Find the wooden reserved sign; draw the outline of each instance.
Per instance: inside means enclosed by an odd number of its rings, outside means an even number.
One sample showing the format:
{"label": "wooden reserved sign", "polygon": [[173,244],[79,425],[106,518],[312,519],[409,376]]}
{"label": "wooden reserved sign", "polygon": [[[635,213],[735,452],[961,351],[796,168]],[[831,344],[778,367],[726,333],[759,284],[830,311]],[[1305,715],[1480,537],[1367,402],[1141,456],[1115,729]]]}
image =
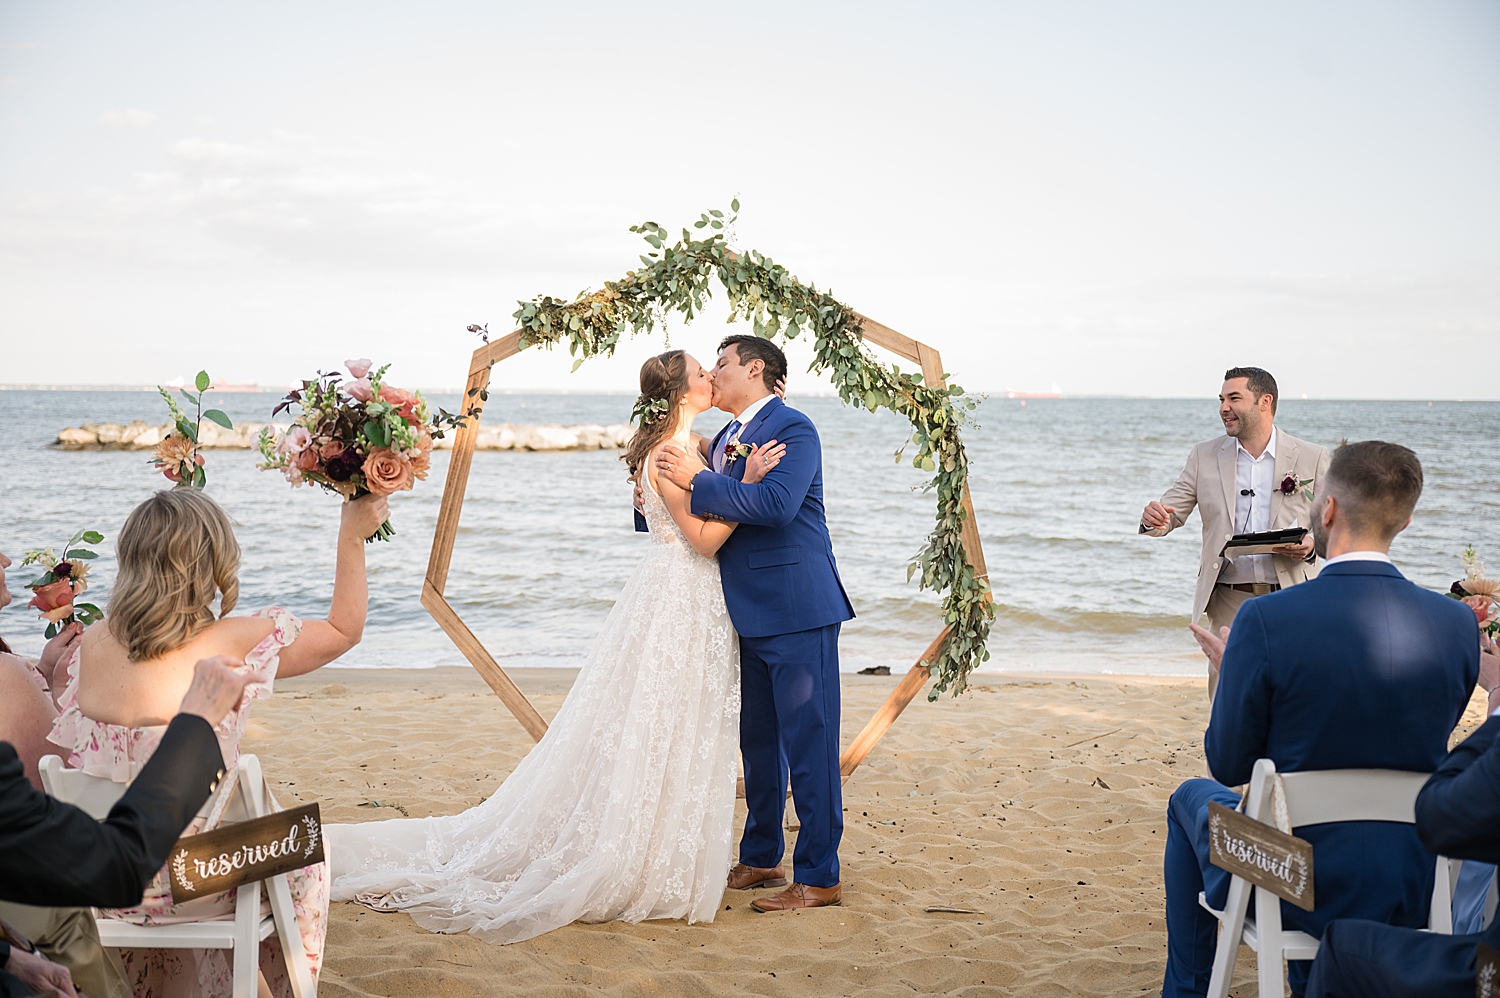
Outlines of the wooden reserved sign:
{"label": "wooden reserved sign", "polygon": [[324,861],[319,807],[315,803],[179,839],[173,849],[168,863],[174,904],[217,893]]}
{"label": "wooden reserved sign", "polygon": [[1482,942],[1477,944],[1476,959],[1476,998],[1500,998],[1500,951]]}
{"label": "wooden reserved sign", "polygon": [[1307,911],[1314,910],[1313,873],[1313,848],[1308,842],[1263,823],[1216,802],[1209,802],[1210,863],[1274,894]]}

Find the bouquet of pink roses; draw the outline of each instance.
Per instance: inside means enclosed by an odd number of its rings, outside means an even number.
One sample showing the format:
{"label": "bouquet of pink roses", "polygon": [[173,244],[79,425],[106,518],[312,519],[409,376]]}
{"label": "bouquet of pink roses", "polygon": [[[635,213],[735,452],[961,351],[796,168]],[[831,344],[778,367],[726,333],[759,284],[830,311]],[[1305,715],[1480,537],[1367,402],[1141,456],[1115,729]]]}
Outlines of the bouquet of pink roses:
{"label": "bouquet of pink roses", "polygon": [[49,640],[70,624],[77,621],[87,626],[103,619],[103,612],[93,603],[74,603],[75,597],[89,588],[86,579],[90,563],[98,554],[85,545],[95,545],[103,541],[103,535],[93,530],[81,530],[73,535],[64,547],[64,555],[60,561],[52,548],[26,551],[21,566],[40,564],[48,570],[38,579],[26,585],[35,595],[27,606],[39,610],[42,619],[49,621],[44,635]]}
{"label": "bouquet of pink roses", "polygon": [[[352,380],[345,381],[339,373],[322,373],[292,392],[273,410],[272,417],[296,407],[301,410],[289,428],[277,434],[268,426],[260,435],[261,468],[279,470],[295,488],[309,482],[352,499],[368,494],[384,495],[412,489],[416,480],[427,476],[434,439],[444,437],[445,429],[461,426],[464,419],[439,409],[434,417],[419,392],[411,392],[382,383],[388,364],[371,374],[372,361],[361,359],[344,362]],[[396,532],[388,520],[368,540],[387,539]]]}

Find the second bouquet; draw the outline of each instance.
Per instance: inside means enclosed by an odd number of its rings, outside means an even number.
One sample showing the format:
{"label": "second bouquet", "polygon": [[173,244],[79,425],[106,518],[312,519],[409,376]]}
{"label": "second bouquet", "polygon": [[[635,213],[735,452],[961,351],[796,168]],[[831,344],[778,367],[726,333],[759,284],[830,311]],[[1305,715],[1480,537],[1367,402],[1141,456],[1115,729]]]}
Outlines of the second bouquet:
{"label": "second bouquet", "polygon": [[[372,361],[362,359],[345,361],[350,380],[338,373],[322,374],[292,392],[272,411],[273,418],[284,411],[299,410],[290,427],[280,432],[263,429],[259,441],[262,469],[279,469],[295,488],[310,482],[352,500],[366,494],[386,495],[412,489],[417,479],[426,479],[435,438],[442,438],[446,429],[462,425],[462,419],[440,410],[434,417],[420,393],[407,391],[382,382],[389,364],[371,374]],[[387,540],[396,532],[388,519],[368,540]]]}

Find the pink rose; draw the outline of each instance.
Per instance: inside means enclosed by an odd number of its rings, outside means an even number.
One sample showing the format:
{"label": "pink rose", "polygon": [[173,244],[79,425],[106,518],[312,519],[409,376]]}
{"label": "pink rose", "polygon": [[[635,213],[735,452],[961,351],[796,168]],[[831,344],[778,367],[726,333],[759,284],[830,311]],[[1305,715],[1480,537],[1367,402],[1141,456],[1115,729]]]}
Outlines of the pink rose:
{"label": "pink rose", "polygon": [[311,434],[304,426],[294,425],[287,430],[278,443],[278,449],[286,454],[293,455],[302,453],[309,445],[311,441]]}
{"label": "pink rose", "polygon": [[345,447],[341,441],[336,440],[329,440],[320,447],[319,453],[322,460],[326,462],[344,453]]}
{"label": "pink rose", "polygon": [[1463,598],[1462,602],[1469,606],[1475,615],[1478,625],[1482,628],[1489,623],[1493,611],[1492,607],[1496,605],[1491,598],[1484,596],[1468,596]]}
{"label": "pink rose", "polygon": [[27,606],[39,610],[44,618],[52,622],[57,622],[73,614],[72,602],[74,595],[69,580],[62,579],[35,589],[33,598]]}
{"label": "pink rose", "polygon": [[396,491],[410,490],[414,484],[414,472],[408,459],[386,447],[370,451],[361,467],[366,480],[366,486],[371,493],[378,495],[388,495]]}
{"label": "pink rose", "polygon": [[373,389],[368,379],[362,377],[343,386],[343,392],[361,402],[370,402],[374,397]]}
{"label": "pink rose", "polygon": [[316,470],[320,462],[318,450],[307,448],[296,454],[293,462],[296,467],[304,471]]}
{"label": "pink rose", "polygon": [[367,358],[345,360],[345,365],[353,378],[363,380],[372,366],[372,361]]}

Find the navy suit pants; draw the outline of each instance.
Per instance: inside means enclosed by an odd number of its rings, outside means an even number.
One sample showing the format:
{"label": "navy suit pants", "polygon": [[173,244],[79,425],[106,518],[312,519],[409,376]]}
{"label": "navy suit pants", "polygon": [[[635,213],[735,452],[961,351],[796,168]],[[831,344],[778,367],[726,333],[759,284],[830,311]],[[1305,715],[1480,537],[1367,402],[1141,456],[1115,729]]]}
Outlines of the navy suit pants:
{"label": "navy suit pants", "polygon": [[[1172,794],[1168,809],[1168,826],[1164,860],[1164,879],[1168,952],[1162,992],[1163,998],[1183,998],[1207,995],[1218,936],[1218,921],[1198,903],[1198,892],[1205,892],[1207,902],[1217,910],[1224,909],[1231,875],[1209,862],[1208,803],[1215,802],[1234,809],[1241,797],[1216,781],[1202,778],[1186,781]],[[1309,968],[1309,961],[1288,961],[1288,976],[1293,995],[1302,995]],[[1283,905],[1284,925],[1288,915]]]}
{"label": "navy suit pants", "polygon": [[1488,938],[1492,933],[1453,936],[1419,931],[1361,919],[1337,919],[1326,925],[1308,983],[1306,998],[1470,998],[1476,994],[1476,949],[1481,939],[1495,946],[1500,940]]}
{"label": "navy suit pants", "polygon": [[742,697],[740,726],[748,815],[740,847],[740,863],[768,869],[781,863],[786,848],[782,829],[789,778],[800,826],[793,856],[794,881],[816,887],[831,887],[839,883],[838,849],[843,829],[841,783],[839,767],[840,685],[838,666],[838,638],[841,625],[837,623],[815,629],[766,637],[740,637]]}

